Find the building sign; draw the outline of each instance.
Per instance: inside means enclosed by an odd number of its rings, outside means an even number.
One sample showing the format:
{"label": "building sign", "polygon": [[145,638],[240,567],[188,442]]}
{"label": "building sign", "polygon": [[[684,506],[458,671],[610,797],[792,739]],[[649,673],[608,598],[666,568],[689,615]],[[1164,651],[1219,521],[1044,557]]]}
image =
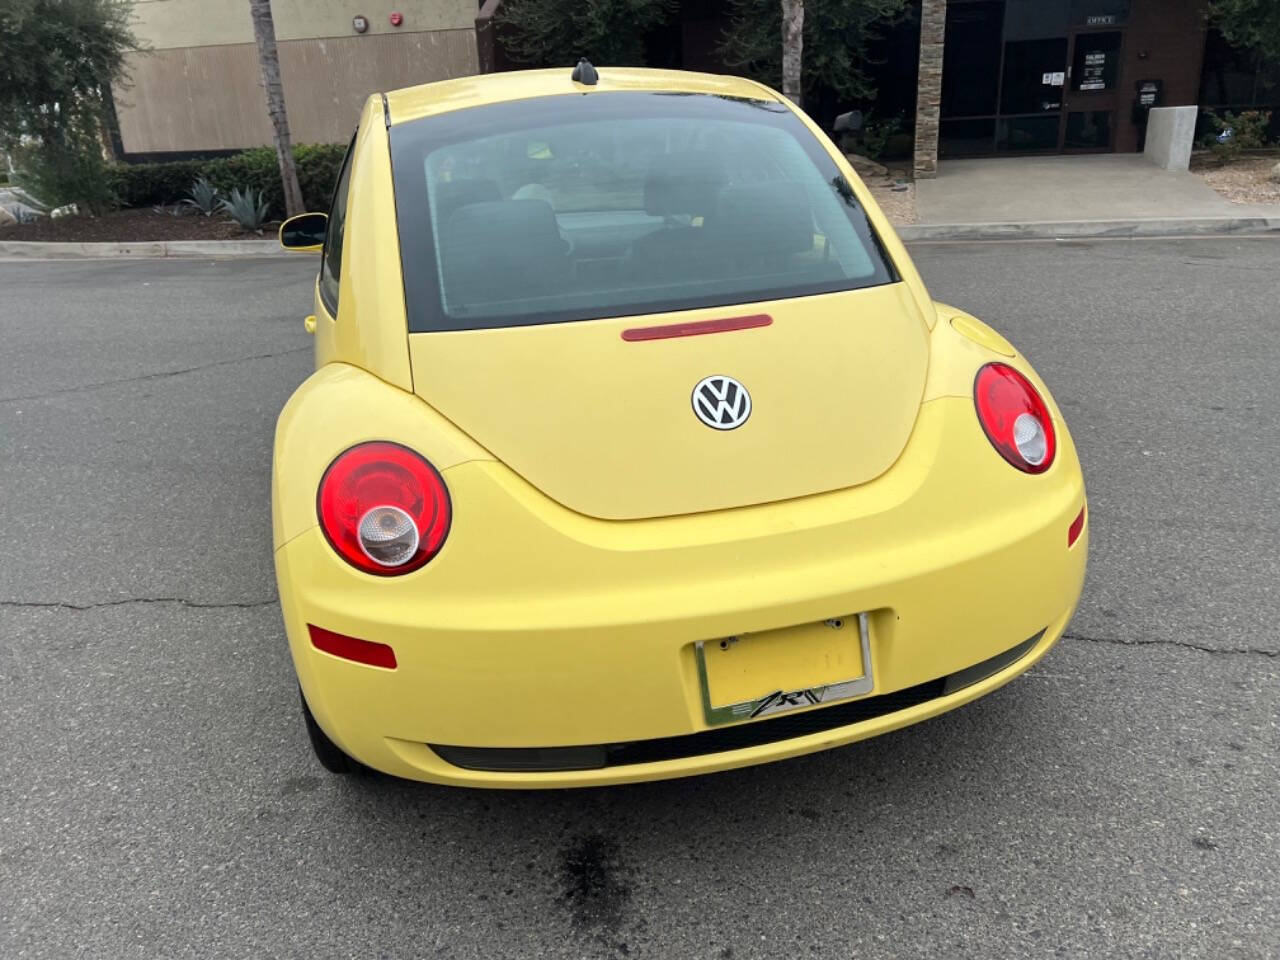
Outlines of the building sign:
{"label": "building sign", "polygon": [[1082,91],[1097,90],[1103,90],[1107,88],[1105,76],[1107,63],[1107,51],[1086,51],[1083,59],[1084,65],[1081,78],[1077,88]]}
{"label": "building sign", "polygon": [[[1070,8],[1070,20],[1072,24],[1088,27],[1116,26],[1126,23],[1130,17],[1131,0],[1069,0]],[[1065,0],[1023,0],[1039,7],[1048,8],[1062,4]]]}

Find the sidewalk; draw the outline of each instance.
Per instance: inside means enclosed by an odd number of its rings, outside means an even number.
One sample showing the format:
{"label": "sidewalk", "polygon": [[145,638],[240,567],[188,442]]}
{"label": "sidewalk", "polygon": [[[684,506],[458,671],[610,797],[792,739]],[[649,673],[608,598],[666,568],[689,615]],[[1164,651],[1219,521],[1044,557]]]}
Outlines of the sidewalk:
{"label": "sidewalk", "polygon": [[1037,222],[1160,220],[1164,219],[1280,217],[1280,206],[1234,204],[1218,194],[1193,173],[1161,170],[1140,154],[1104,154],[1100,155],[948,160],[940,162],[937,179],[916,181],[916,209],[919,224],[1028,223]]}
{"label": "sidewalk", "polygon": [[[937,179],[916,181],[907,191],[895,192],[896,173],[865,178],[904,241],[938,241],[1153,237],[1252,234],[1280,235],[1280,204],[1238,204],[1225,199],[1195,174],[1162,170],[1137,153],[1096,155],[948,160],[941,162]],[[0,258],[183,257],[292,256],[266,237],[261,240],[140,242],[134,243],[71,243],[0,241]]]}

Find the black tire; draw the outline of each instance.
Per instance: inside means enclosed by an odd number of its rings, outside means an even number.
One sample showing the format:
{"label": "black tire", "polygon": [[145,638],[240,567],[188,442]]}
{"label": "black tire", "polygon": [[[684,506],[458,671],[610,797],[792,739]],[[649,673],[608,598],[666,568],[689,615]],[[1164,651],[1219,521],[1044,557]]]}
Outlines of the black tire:
{"label": "black tire", "polygon": [[320,727],[314,718],[304,697],[299,689],[301,705],[307,732],[316,757],[322,766],[331,773],[339,775],[347,775],[364,772],[369,768],[350,757],[335,744]]}

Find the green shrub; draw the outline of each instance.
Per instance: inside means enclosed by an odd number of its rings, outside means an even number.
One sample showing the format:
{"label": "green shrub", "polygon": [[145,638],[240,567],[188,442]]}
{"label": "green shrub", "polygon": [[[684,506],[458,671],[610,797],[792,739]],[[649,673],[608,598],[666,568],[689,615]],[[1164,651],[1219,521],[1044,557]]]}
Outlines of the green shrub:
{"label": "green shrub", "polygon": [[190,190],[190,196],[181,201],[182,206],[191,207],[208,217],[218,210],[219,191],[209,183],[206,178],[200,177],[193,184]]}
{"label": "green shrub", "polygon": [[[320,144],[316,145],[298,145],[294,150],[297,172],[306,210],[314,212],[325,212],[329,211],[332,192],[337,180],[346,151],[346,144]],[[275,185],[279,189],[278,178]]]}
{"label": "green shrub", "polygon": [[[1213,153],[1224,163],[1236,159],[1243,150],[1265,147],[1267,142],[1271,112],[1254,110],[1244,111],[1237,115],[1229,111],[1220,116],[1212,110],[1206,110],[1205,114],[1215,134],[1210,143]],[[1218,137],[1228,131],[1230,135],[1223,139]]]}
{"label": "green shrub", "polygon": [[[234,189],[254,189],[273,210],[283,213],[284,206],[277,159],[273,148],[261,147],[214,159],[114,166],[110,170],[108,178],[123,207],[139,207],[178,203],[189,194],[192,183],[203,177],[224,196]],[[306,208],[310,211],[328,211],[331,193],[346,150],[346,144],[295,145],[294,158]]]}
{"label": "green shrub", "polygon": [[1236,140],[1242,149],[1257,149],[1267,146],[1268,129],[1271,115],[1269,111],[1249,110],[1234,116],[1228,113],[1225,118],[1233,125]]}
{"label": "green shrub", "polygon": [[505,0],[496,10],[497,40],[513,60],[527,66],[556,66],[575,63],[580,56],[588,56],[596,64],[641,66],[646,64],[646,37],[654,30],[670,20],[677,6],[676,0],[591,0],[585,4],[577,0]]}
{"label": "green shrub", "polygon": [[269,204],[264,201],[260,192],[250,188],[242,191],[238,188],[232,188],[229,198],[219,200],[219,208],[244,229],[262,233],[263,225],[267,222],[269,213]]}
{"label": "green shrub", "polygon": [[14,153],[16,168],[15,178],[19,186],[50,208],[74,204],[80,212],[98,216],[118,206],[118,199],[106,174],[106,165],[94,132],[87,133],[74,128],[65,132],[62,139],[31,143],[17,148]]}
{"label": "green shrub", "polygon": [[191,161],[128,165],[118,164],[111,167],[108,172],[108,177],[122,207],[142,207],[179,202],[186,194],[193,182],[202,176],[203,161]]}
{"label": "green shrub", "polygon": [[203,172],[212,185],[225,195],[234,189],[249,189],[263,195],[263,199],[273,208],[283,211],[283,196],[277,159],[273,148],[261,147],[247,150],[235,155],[208,161]]}
{"label": "green shrub", "polygon": [[872,113],[868,113],[862,129],[859,134],[859,141],[861,152],[872,159],[879,160],[885,155],[888,142],[902,128],[902,120],[896,117],[881,119],[875,119]]}
{"label": "green shrub", "polygon": [[899,131],[889,136],[882,153],[882,157],[888,159],[912,158],[914,150],[914,132],[910,129],[904,131]]}

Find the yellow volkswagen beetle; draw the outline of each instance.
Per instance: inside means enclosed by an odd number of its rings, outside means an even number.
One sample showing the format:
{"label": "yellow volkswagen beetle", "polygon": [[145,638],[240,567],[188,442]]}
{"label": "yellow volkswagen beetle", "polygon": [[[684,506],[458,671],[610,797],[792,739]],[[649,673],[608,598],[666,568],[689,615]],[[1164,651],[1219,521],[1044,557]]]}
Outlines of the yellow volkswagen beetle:
{"label": "yellow volkswagen beetle", "polygon": [[1087,546],[1084,481],[1066,425],[1042,381],[1008,342],[975,318],[931,299],[901,242],[842,155],[807,117],[774,91],[740,78],[591,66],[464,78],[369,98],[327,214],[306,214],[282,226],[282,244],[322,251],[315,301],[316,369],[285,405],[276,430],[273,478],[274,549],[280,599],[310,737],[320,761],[334,773],[369,767],[397,776],[454,785],[523,788],[609,784],[712,772],[827,749],[918,722],[986,694],[1036,664],[1063,632],[1082,590]]}

